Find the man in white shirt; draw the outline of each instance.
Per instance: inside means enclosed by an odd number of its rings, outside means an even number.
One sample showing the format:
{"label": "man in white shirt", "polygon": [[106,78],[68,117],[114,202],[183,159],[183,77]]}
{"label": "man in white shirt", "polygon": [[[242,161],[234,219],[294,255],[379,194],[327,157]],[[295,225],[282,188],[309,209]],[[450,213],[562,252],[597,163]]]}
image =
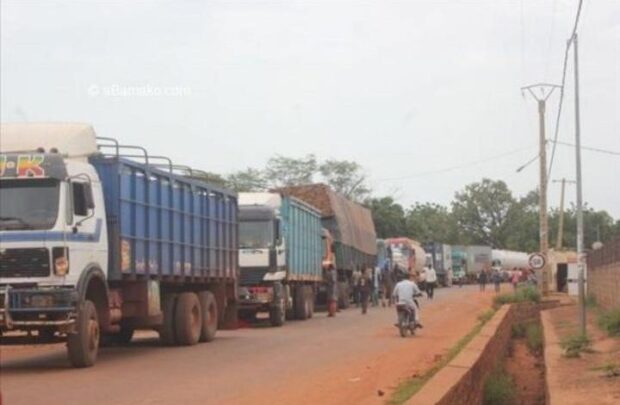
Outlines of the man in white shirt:
{"label": "man in white shirt", "polygon": [[[421,292],[416,283],[412,280],[404,278],[395,285],[392,295],[396,303],[405,305],[415,313],[414,317],[417,327],[422,328],[420,321],[420,311],[414,300],[414,297],[421,294]],[[413,279],[413,273],[409,276]]]}
{"label": "man in white shirt", "polygon": [[437,275],[435,270],[432,266],[432,264],[428,264],[427,268],[425,272],[426,276],[426,288],[427,296],[430,300],[434,298],[434,290],[436,286],[437,280]]}

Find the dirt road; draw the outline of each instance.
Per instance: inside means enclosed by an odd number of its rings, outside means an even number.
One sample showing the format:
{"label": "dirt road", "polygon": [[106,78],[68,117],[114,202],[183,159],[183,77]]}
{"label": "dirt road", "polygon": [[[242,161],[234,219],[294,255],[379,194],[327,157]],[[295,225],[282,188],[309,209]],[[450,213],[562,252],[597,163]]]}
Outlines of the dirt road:
{"label": "dirt road", "polygon": [[356,308],[342,312],[333,320],[321,312],[307,322],[290,322],[282,328],[262,327],[219,332],[215,342],[191,347],[166,348],[158,346],[157,335],[153,333],[140,334],[128,347],[102,349],[96,366],[88,369],[70,369],[62,344],[39,346],[0,346],[0,386],[4,403],[8,405],[31,404],[43,401],[47,404],[125,404],[228,403],[242,404],[307,403],[338,404],[383,403],[399,381],[425,370],[472,328],[479,314],[488,308],[493,295],[490,291],[480,294],[475,286],[437,290],[435,301],[422,300],[422,321],[425,327],[416,337],[401,339],[393,325],[395,316],[393,308],[371,308],[365,317]]}

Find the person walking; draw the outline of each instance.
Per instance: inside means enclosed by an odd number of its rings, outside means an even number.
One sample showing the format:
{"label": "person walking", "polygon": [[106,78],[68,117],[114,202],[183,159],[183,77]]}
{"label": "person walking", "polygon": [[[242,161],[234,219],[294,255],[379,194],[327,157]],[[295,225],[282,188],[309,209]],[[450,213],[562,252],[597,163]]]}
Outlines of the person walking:
{"label": "person walking", "polygon": [[359,307],[361,302],[360,297],[361,299],[360,292],[360,284],[362,276],[362,271],[357,268],[353,271],[352,275],[353,289],[353,295],[354,303],[355,303],[357,307]]}
{"label": "person walking", "polygon": [[338,291],[337,270],[331,266],[325,270],[326,290],[328,309],[328,317],[334,317],[337,311],[338,303]]}
{"label": "person walking", "polygon": [[520,276],[520,271],[515,268],[512,273],[511,282],[514,291],[516,291],[521,275]]}
{"label": "person walking", "polygon": [[486,269],[482,269],[479,274],[478,277],[479,287],[481,292],[486,291],[487,277]]}
{"label": "person walking", "polygon": [[495,293],[498,294],[500,291],[501,283],[502,279],[499,270],[493,270],[491,277],[491,279],[494,285],[495,289]]}
{"label": "person walking", "polygon": [[427,298],[432,299],[434,298],[434,290],[436,286],[437,280],[437,276],[436,271],[432,266],[432,264],[428,264],[426,271],[425,270],[426,286]]}
{"label": "person walking", "polygon": [[359,290],[360,302],[362,310],[362,314],[366,314],[367,312],[371,290],[372,278],[372,269],[366,268],[362,273],[361,271],[361,276],[359,280]]}

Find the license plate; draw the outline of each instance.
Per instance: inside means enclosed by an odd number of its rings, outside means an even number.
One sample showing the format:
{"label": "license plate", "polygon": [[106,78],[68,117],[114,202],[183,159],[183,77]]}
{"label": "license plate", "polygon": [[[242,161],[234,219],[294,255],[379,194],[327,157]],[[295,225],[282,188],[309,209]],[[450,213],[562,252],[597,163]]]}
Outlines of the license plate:
{"label": "license plate", "polygon": [[49,295],[36,295],[31,297],[31,306],[34,307],[51,307],[53,304],[53,297]]}

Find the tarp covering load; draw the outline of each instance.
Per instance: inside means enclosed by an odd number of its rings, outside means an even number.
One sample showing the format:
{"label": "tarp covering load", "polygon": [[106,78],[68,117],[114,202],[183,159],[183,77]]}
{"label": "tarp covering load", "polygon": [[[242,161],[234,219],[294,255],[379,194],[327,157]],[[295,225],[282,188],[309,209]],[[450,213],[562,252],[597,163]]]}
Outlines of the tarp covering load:
{"label": "tarp covering load", "polygon": [[370,210],[354,202],[335,192],[328,186],[324,184],[311,184],[313,185],[293,186],[276,189],[283,194],[293,196],[317,208],[321,213],[324,225],[331,233],[336,241],[354,248],[365,254],[374,256],[377,252],[375,227]]}

